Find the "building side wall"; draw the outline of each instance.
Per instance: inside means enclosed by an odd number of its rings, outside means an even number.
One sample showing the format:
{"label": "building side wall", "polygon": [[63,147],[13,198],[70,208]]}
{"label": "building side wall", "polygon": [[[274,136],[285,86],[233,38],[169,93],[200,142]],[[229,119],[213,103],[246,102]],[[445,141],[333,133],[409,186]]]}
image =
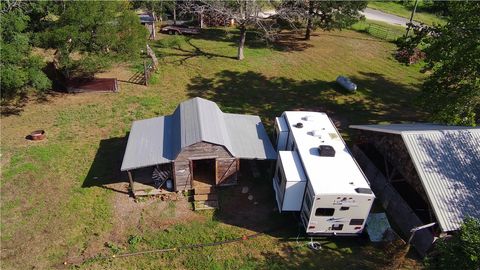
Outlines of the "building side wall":
{"label": "building side wall", "polygon": [[[234,157],[228,152],[224,146],[217,145],[205,142],[200,142],[184,148],[177,157],[174,162],[174,167],[175,189],[177,191],[183,190],[192,189],[192,176],[193,176],[190,165],[190,160],[203,159],[214,158],[229,159],[234,160]],[[230,164],[227,161],[226,165]]]}

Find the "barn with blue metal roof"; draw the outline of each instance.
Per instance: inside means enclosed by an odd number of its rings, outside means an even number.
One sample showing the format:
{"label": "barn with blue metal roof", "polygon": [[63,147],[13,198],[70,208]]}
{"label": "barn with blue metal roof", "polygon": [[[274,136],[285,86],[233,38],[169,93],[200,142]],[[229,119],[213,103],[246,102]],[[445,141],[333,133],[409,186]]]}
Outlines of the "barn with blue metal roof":
{"label": "barn with blue metal roof", "polygon": [[172,115],[162,116],[143,120],[135,121],[132,126],[122,164],[121,170],[129,173],[131,189],[137,194],[140,190],[135,190],[134,181],[149,184],[156,188],[167,179],[172,179],[175,191],[191,189],[201,185],[205,186],[223,186],[236,184],[241,159],[262,160],[271,160],[276,159],[276,154],[259,116],[224,113],[219,109],[216,103],[202,98],[194,98],[183,102],[178,106]]}

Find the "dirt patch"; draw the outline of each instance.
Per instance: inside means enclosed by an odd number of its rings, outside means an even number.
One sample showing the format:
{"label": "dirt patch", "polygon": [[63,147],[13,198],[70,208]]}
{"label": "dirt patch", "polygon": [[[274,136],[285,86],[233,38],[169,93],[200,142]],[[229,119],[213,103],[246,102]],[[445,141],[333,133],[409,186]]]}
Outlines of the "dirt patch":
{"label": "dirt patch", "polygon": [[134,73],[131,69],[128,64],[119,64],[110,68],[106,71],[96,74],[95,77],[100,78],[116,78],[117,80],[124,81],[128,81],[134,74]]}
{"label": "dirt patch", "polygon": [[118,191],[113,200],[113,209],[112,230],[90,242],[85,250],[82,254],[82,260],[77,259],[78,262],[72,259],[71,263],[77,263],[100,254],[109,254],[109,249],[105,247],[105,243],[114,243],[120,246],[126,246],[129,235],[142,234],[150,230],[163,230],[175,224],[187,223],[196,220],[201,220],[205,218],[192,210],[191,203],[188,202],[188,198],[179,193],[176,201],[163,201],[158,197],[143,197],[135,199],[125,193],[128,188],[128,184],[123,183],[109,185],[109,189]]}
{"label": "dirt patch", "polygon": [[130,232],[138,231],[143,232],[150,229],[164,229],[174,224],[200,219],[203,218],[193,211],[187,197],[179,193],[176,201],[163,201],[157,197],[142,197],[135,200],[131,197],[119,193],[115,198],[114,207],[114,225],[115,231],[111,234],[112,240],[125,241],[124,236]]}

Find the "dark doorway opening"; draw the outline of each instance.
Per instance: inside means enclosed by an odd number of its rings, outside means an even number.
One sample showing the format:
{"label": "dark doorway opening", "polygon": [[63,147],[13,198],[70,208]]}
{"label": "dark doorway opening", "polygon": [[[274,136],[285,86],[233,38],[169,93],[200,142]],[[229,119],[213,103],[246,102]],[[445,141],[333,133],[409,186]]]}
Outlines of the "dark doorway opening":
{"label": "dark doorway opening", "polygon": [[216,167],[216,163],[215,159],[202,159],[200,160],[192,160],[193,180],[193,187],[208,186],[215,186]]}

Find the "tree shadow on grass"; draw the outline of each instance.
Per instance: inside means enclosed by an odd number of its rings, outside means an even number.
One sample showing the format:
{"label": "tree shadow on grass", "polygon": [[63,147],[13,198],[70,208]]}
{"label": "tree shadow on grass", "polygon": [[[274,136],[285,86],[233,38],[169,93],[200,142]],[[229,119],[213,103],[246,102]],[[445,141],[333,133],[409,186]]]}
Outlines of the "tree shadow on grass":
{"label": "tree shadow on grass", "polygon": [[305,241],[301,242],[296,246],[284,246],[280,252],[265,251],[261,254],[265,258],[264,265],[260,268],[271,269],[380,269],[384,266],[389,266],[389,261],[381,249],[375,247],[359,237],[353,238],[354,237],[340,238],[318,238],[314,241],[319,241],[322,245],[322,250],[311,250],[307,248]]}
{"label": "tree shadow on grass", "polygon": [[[174,51],[170,53],[168,52],[162,52],[158,55],[163,58],[164,62],[170,64],[179,64],[184,65],[189,60],[193,58],[200,57],[205,57],[209,59],[215,58],[219,58],[236,59],[236,57],[232,56],[227,56],[219,54],[208,52],[202,49],[198,46],[193,43],[190,37],[185,38],[185,42],[188,46],[188,48],[182,48],[181,44],[176,44],[168,48]],[[167,61],[164,57],[179,57],[172,61]],[[163,46],[156,44],[152,47],[159,48],[164,48],[169,46]]]}
{"label": "tree shadow on grass", "polygon": [[[267,41],[261,32],[254,30],[247,31],[245,47],[250,48],[270,48],[279,51],[302,51],[314,46],[309,43],[307,42],[294,31],[285,31],[277,33],[275,41]],[[224,28],[226,29],[216,28],[211,28],[209,29],[202,29],[202,32],[198,35],[192,36],[193,39],[202,39],[212,41],[229,42],[230,46],[237,47],[240,36],[240,33],[238,29]]]}
{"label": "tree shadow on grass", "polygon": [[[163,44],[156,43],[152,47],[161,48],[169,48],[175,51],[174,53],[162,53],[161,56],[177,56],[182,58],[174,61],[184,65],[186,60],[196,57],[201,56],[209,58],[219,57],[221,58],[236,59],[236,56],[230,56],[213,53],[207,51],[194,44],[191,40],[205,40],[229,43],[229,46],[234,47],[238,47],[239,33],[238,29],[231,29],[211,28],[209,29],[203,29],[200,34],[192,36],[184,36],[179,39],[184,39],[190,48],[185,49],[175,42],[170,45],[168,41]],[[314,46],[305,41],[293,31],[279,33],[276,40],[268,42],[263,38],[262,34],[257,31],[248,31],[246,38],[245,47],[254,49],[263,48],[268,48],[279,51],[291,52],[292,51],[301,51]],[[174,37],[178,39],[180,37]]]}
{"label": "tree shadow on grass", "polygon": [[374,103],[379,104],[378,108],[384,111],[385,116],[392,116],[388,118],[384,117],[380,120],[395,121],[419,121],[427,116],[420,109],[417,101],[420,93],[420,84],[404,84],[392,81],[381,74],[372,72],[365,72],[361,71],[359,76],[352,76],[351,78],[353,82],[357,83],[359,92],[366,96],[367,99]]}
{"label": "tree shadow on grass", "polygon": [[28,97],[22,97],[17,100],[2,100],[1,103],[1,108],[0,113],[1,111],[1,116],[4,117],[15,115],[20,115],[26,105],[28,101]]}
{"label": "tree shadow on grass", "polygon": [[101,140],[99,144],[97,152],[87,175],[82,185],[83,188],[95,187],[100,187],[122,193],[128,194],[127,190],[122,187],[129,182],[126,174],[120,171],[122,161],[127,142],[128,134],[124,137],[112,138]]}
{"label": "tree shadow on grass", "polygon": [[53,90],[48,91],[40,92],[27,95],[28,94],[22,93],[18,97],[10,99],[2,99],[0,106],[1,108],[0,113],[2,117],[6,117],[14,115],[20,115],[24,110],[26,106],[30,103],[35,103],[39,104],[51,102],[52,98],[58,97],[63,95],[66,93],[57,92]]}
{"label": "tree shadow on grass", "polygon": [[271,131],[275,116],[280,116],[283,111],[296,110],[325,111],[336,123],[342,129],[346,129],[349,124],[370,123],[377,123],[383,121],[413,121],[418,119],[416,111],[412,104],[412,100],[415,96],[414,86],[402,84],[390,81],[382,75],[377,73],[359,73],[362,75],[351,77],[358,86],[358,93],[349,93],[338,86],[335,81],[313,80],[298,80],[282,77],[267,77],[260,73],[251,71],[241,72],[224,70],[218,73],[212,78],[198,76],[193,78],[187,87],[190,97],[203,97],[218,103],[224,112],[254,114],[261,116],[266,129]]}

